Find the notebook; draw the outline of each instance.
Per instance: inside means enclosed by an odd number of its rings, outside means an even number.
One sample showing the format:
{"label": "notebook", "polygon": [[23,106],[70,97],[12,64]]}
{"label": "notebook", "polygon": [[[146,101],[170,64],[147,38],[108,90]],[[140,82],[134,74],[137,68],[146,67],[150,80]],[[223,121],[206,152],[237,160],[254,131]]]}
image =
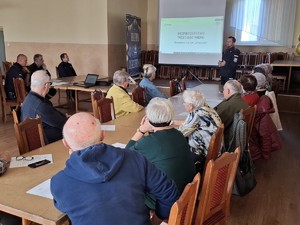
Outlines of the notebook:
{"label": "notebook", "polygon": [[88,74],[86,77],[85,81],[82,83],[73,83],[74,86],[77,86],[86,88],[95,86],[98,78],[98,75],[96,74]]}

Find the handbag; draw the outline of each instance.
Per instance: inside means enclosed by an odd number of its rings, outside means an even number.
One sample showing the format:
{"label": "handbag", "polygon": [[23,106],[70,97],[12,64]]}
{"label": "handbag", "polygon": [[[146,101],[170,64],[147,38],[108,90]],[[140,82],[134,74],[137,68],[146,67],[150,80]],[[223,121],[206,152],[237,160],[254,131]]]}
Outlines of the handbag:
{"label": "handbag", "polygon": [[244,150],[239,162],[237,172],[233,189],[232,194],[240,196],[244,196],[253,190],[257,183],[254,173],[254,167],[252,159],[249,150],[247,149],[248,150]]}

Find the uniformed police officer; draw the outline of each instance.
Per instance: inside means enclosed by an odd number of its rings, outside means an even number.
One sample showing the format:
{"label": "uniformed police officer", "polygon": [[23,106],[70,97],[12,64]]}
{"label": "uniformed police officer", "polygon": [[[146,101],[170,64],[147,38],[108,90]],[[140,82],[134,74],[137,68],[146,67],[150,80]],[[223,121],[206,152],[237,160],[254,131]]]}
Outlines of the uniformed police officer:
{"label": "uniformed police officer", "polygon": [[227,38],[226,45],[226,49],[223,53],[222,57],[222,61],[219,61],[218,64],[219,68],[220,66],[221,85],[223,85],[230,79],[235,79],[236,73],[237,64],[239,55],[240,55],[240,50],[236,48],[235,47],[236,38],[232,36],[230,36]]}

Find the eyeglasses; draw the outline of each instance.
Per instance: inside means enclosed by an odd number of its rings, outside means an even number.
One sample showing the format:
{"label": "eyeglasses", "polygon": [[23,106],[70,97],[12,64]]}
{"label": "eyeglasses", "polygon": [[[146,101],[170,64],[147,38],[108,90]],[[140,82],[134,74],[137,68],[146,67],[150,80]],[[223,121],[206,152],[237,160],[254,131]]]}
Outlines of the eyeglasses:
{"label": "eyeglasses", "polygon": [[49,84],[51,87],[52,83],[51,81],[47,82],[44,84]]}
{"label": "eyeglasses", "polygon": [[20,160],[30,161],[34,159],[34,157],[32,156],[25,156],[27,157],[23,156],[19,155],[21,156],[17,156],[16,159],[16,161],[22,161]]}

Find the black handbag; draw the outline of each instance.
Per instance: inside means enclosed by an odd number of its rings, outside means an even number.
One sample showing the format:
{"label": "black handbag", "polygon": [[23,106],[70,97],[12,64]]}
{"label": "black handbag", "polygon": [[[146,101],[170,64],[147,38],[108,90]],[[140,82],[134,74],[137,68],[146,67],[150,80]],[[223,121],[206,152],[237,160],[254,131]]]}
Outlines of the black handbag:
{"label": "black handbag", "polygon": [[240,196],[244,196],[253,190],[257,183],[254,173],[254,167],[252,159],[249,150],[247,150],[249,149],[245,150],[241,156],[237,170],[237,172],[233,189],[232,194]]}

